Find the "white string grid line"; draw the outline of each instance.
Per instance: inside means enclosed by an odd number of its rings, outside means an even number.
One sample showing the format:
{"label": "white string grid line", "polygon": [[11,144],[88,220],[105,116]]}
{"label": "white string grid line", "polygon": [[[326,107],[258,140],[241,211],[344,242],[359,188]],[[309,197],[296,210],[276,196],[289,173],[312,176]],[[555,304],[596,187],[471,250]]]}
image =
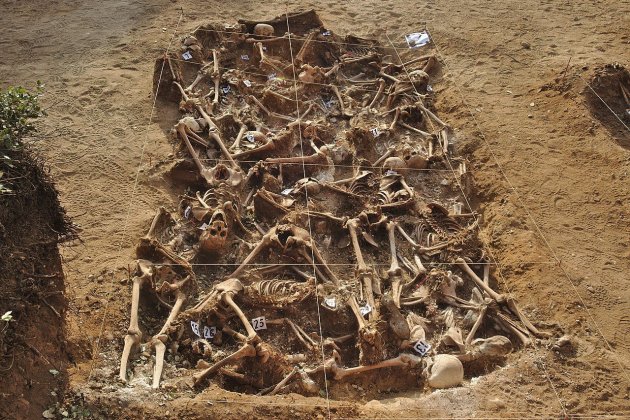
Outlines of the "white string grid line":
{"label": "white string grid line", "polygon": [[[543,372],[547,379],[557,399],[561,409],[565,416],[567,415],[566,408],[552,381],[546,366],[540,354],[540,347],[536,341],[537,340],[532,340],[536,349],[535,353],[537,358],[543,369]],[[499,276],[509,293],[512,294],[511,287],[504,277],[502,267],[499,263],[492,250],[491,247],[485,244],[491,259],[496,263]],[[456,179],[457,184],[461,191],[463,197],[469,207],[472,208],[472,207],[463,187],[460,182]],[[406,66],[397,51],[395,51],[409,80],[412,80]],[[476,228],[480,236],[480,240],[484,242],[481,235],[481,227],[477,215],[472,216],[477,220]],[[453,173],[456,174],[455,170],[447,153],[445,153],[444,156]],[[384,33],[390,43],[392,42],[388,34]],[[434,125],[430,118],[426,118],[432,126]],[[419,94],[414,84],[412,83],[414,90]],[[437,45],[433,39],[437,51]],[[433,38],[431,34],[430,36],[432,40]]]}
{"label": "white string grid line", "polygon": [[[466,100],[461,89],[456,82],[454,86],[472,118],[479,131],[479,135],[488,149],[501,175],[505,180],[510,188],[514,193],[519,203],[525,212],[543,241],[545,245],[549,250],[553,259],[556,261],[558,266],[569,282],[574,293],[586,311],[591,321],[594,325],[599,335],[601,336],[609,350],[613,355],[628,383],[630,383],[630,378],[627,371],[620,360],[618,355],[607,340],[589,308],[578,290],[575,284],[562,264],[562,262],[552,247],[529,209],[525,204],[519,192],[507,176],[500,163],[493,149],[487,139],[479,123],[470,106]],[[437,53],[449,72],[455,77],[453,72],[442,54],[438,44],[428,28],[427,31],[434,43]]]}
{"label": "white string grid line", "polygon": [[[165,61],[163,61],[158,80],[158,82],[151,109],[148,122],[144,131],[144,139],[141,146],[139,162],[137,167],[132,191],[127,209],[118,247],[117,253],[121,253],[127,233],[131,213],[132,205],[136,195],[139,181],[140,171],[142,164],[148,139],[149,129],[151,126],[158,97],[159,89],[163,74],[165,65]],[[87,380],[88,383],[92,376],[99,353],[100,343],[104,330],[105,320],[108,313],[110,299],[107,299],[103,311],[103,315],[100,324],[98,335],[94,342],[92,360]],[[183,10],[181,10],[179,18],[172,36],[165,50],[165,54],[167,54],[177,35],[178,30],[183,17]],[[112,278],[112,284],[115,282]]]}
{"label": "white string grid line", "polygon": [[[289,3],[287,0],[286,7],[286,21],[288,32],[288,36],[293,73],[297,117],[298,119],[298,128],[301,158],[304,158],[304,154],[300,115],[299,102],[297,87],[297,78],[292,45],[291,40],[291,33],[289,25],[289,17],[288,13]],[[322,361],[322,365],[325,366],[325,357],[323,341],[323,332],[319,301],[319,297],[317,291],[317,281],[313,286],[315,290],[316,305],[318,320]],[[312,229],[310,217],[310,212],[308,208],[308,192],[305,188],[306,199],[308,232],[312,242],[311,250],[311,256],[313,275],[316,278],[317,269],[315,263],[314,247],[315,243],[312,234]],[[327,406],[328,418],[331,419],[331,413],[327,374],[325,368],[323,371],[324,377],[325,391]],[[304,179],[306,176],[306,167],[304,164],[302,167]]]}

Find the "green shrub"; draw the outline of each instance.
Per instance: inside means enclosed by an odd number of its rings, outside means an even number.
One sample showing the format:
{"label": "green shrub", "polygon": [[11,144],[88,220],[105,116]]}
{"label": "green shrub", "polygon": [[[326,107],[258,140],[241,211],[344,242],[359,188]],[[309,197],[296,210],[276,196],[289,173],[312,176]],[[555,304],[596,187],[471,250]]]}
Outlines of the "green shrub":
{"label": "green shrub", "polygon": [[12,86],[0,91],[0,149],[6,149],[13,150],[22,146],[22,138],[35,130],[32,119],[45,115],[39,104],[39,98],[43,92],[43,85],[38,80],[36,91],[32,92],[21,86],[16,87]]}

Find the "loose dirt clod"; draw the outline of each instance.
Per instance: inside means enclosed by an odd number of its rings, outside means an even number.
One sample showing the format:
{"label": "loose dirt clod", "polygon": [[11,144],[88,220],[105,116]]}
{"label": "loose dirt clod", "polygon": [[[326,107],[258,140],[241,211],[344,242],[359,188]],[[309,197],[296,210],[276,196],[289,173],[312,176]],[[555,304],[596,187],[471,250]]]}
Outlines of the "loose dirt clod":
{"label": "loose dirt clod", "polygon": [[[157,59],[182,97],[171,101],[184,114],[173,130],[181,142],[178,157],[200,174],[182,194],[177,215],[160,209],[138,248],[138,271],[133,280],[131,320],[120,365],[119,379],[126,381],[130,373],[129,354],[136,347],[157,349],[152,387],[180,376],[192,376],[197,389],[211,382],[225,389],[256,394],[299,393],[311,396],[324,387],[324,378],[360,384],[369,381],[375,391],[392,390],[392,382],[375,371],[389,368],[400,378],[393,388],[400,391],[427,384],[435,389],[460,385],[468,363],[482,358],[500,360],[513,348],[530,344],[533,336],[545,336],[526,317],[511,297],[495,291],[476,229],[476,213],[461,213],[466,198],[456,185],[468,185],[465,161],[454,156],[456,137],[433,106],[434,91],[428,87],[440,65],[433,54],[419,56],[416,49],[400,53],[403,64],[392,62],[398,52],[373,40],[339,36],[325,29],[313,11],[261,22],[244,21],[231,31],[207,24],[183,39],[180,52]],[[138,320],[141,294],[170,310],[162,328],[154,320],[146,329],[160,331],[143,344]],[[164,360],[166,348],[201,372],[170,368]],[[158,76],[155,89],[171,100],[172,92]],[[444,169],[459,168],[448,176],[456,182],[444,182]],[[179,58],[188,52],[195,60]]]}

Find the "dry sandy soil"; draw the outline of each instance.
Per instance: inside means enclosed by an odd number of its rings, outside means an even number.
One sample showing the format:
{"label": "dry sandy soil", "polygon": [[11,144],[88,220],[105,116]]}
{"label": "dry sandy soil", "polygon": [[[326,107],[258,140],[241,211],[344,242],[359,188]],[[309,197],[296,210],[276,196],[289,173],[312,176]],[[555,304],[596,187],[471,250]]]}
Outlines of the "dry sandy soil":
{"label": "dry sandy soil", "polygon": [[[63,247],[68,304],[66,332],[69,361],[64,373],[69,379],[68,401],[109,418],[242,418],[306,418],[467,417],[490,418],[630,416],[630,133],[610,117],[585,84],[605,64],[630,65],[630,4],[618,0],[520,1],[300,1],[289,5],[290,10],[315,8],[326,25],[338,33],[381,38],[385,29],[392,38],[428,26],[439,51],[445,77],[439,88],[437,107],[458,132],[460,152],[469,158],[480,195],[475,205],[484,218],[483,236],[499,263],[503,289],[514,294],[533,320],[555,334],[571,336],[569,351],[560,352],[544,342],[520,351],[504,368],[460,388],[428,394],[386,395],[379,401],[329,402],[292,395],[257,399],[214,390],[171,402],[168,391],[128,393],[113,392],[119,354],[128,319],[129,285],[121,283],[133,258],[133,248],[159,205],[175,198],[160,180],[150,177],[152,164],[172,151],[162,126],[152,116],[152,79],[154,59],[169,46],[183,8],[178,33],[186,33],[200,23],[272,18],[288,10],[285,2],[86,1],[60,0],[22,2],[1,0],[0,83],[32,85],[40,78],[46,85],[45,105],[49,116],[41,121],[36,146],[47,158],[67,212],[82,229],[82,243]],[[58,401],[51,395],[47,404],[31,403],[4,414],[18,418],[41,418],[42,411]],[[597,120],[588,107],[595,107],[603,118]]]}

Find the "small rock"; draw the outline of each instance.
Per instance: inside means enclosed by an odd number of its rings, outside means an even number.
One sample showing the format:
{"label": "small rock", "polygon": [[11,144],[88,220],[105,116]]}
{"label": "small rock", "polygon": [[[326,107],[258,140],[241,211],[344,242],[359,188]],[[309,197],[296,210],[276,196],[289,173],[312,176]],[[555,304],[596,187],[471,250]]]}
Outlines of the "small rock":
{"label": "small rock", "polygon": [[93,281],[95,278],[95,276],[93,274],[89,274],[91,275],[88,275],[88,279],[89,281]]}
{"label": "small rock", "polygon": [[506,405],[504,401],[498,398],[494,398],[489,400],[489,403],[493,405],[495,409],[502,409],[506,407]]}
{"label": "small rock", "polygon": [[534,101],[533,103],[532,101],[529,105],[530,107],[534,107],[535,105]]}
{"label": "small rock", "polygon": [[526,42],[522,42],[521,44],[524,49],[531,49],[531,45],[530,44]]}
{"label": "small rock", "polygon": [[51,408],[46,410],[42,413],[42,417],[43,417],[47,419],[55,419],[54,408]]}
{"label": "small rock", "polygon": [[528,114],[528,118],[533,118],[533,115],[532,114]]}
{"label": "small rock", "polygon": [[198,369],[205,369],[211,366],[210,365],[210,364],[204,360],[202,359],[201,359],[197,362],[196,367]]}

